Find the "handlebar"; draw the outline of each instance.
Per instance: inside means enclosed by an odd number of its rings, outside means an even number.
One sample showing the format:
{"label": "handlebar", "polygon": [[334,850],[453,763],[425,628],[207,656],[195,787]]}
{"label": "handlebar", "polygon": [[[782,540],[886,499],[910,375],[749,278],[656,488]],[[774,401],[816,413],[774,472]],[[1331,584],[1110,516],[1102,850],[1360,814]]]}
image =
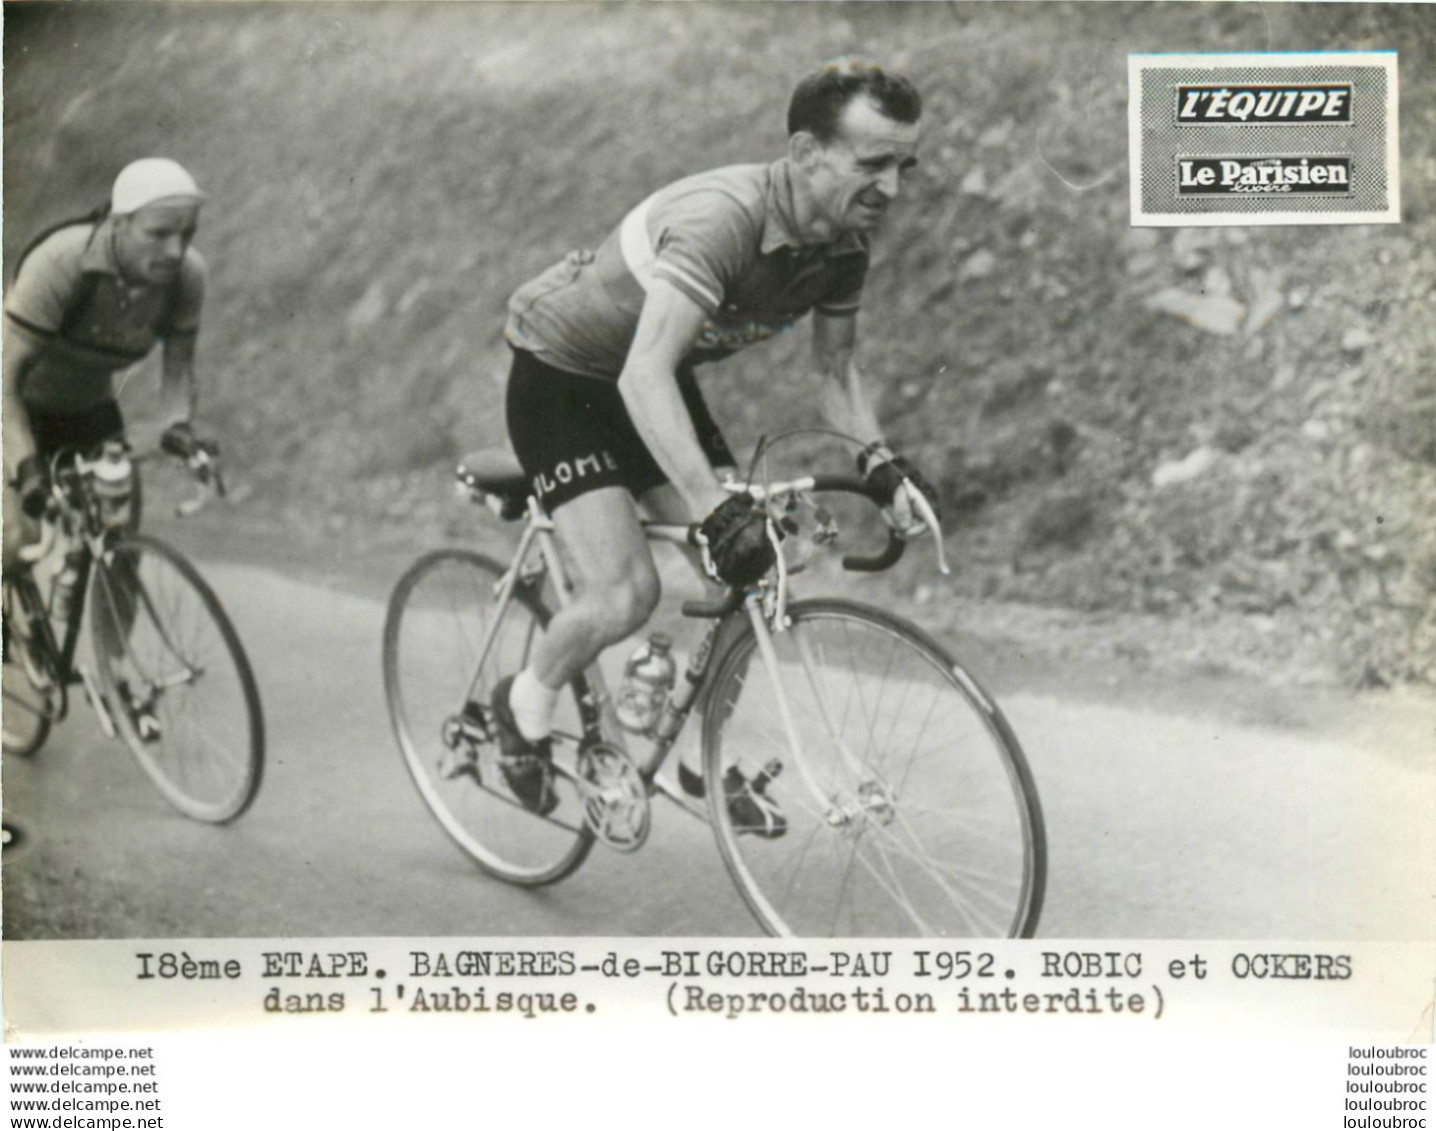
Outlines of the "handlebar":
{"label": "handlebar", "polygon": [[[734,494],[749,493],[759,503],[773,497],[814,492],[846,493],[864,497],[880,508],[887,503],[866,480],[854,476],[824,474],[762,484],[749,484],[729,479],[722,484],[723,489]],[[886,546],[874,555],[849,554],[842,558],[843,568],[854,572],[880,572],[896,565],[907,551],[908,539],[890,526]],[[741,606],[746,592],[741,588],[728,587],[723,596],[711,601],[691,600],[683,603],[682,612],[685,616],[710,619],[726,616]],[[911,495],[921,518],[933,534],[940,572],[950,573],[943,548],[940,523],[927,500],[916,490]],[[698,530],[696,523],[690,530],[690,542]]]}
{"label": "handlebar", "polygon": [[[78,499],[71,495],[88,479],[93,480],[94,469],[100,465],[102,444],[90,453],[82,453],[73,448],[61,448],[49,460],[49,491],[41,517],[42,529],[39,541],[21,549],[19,554],[21,561],[34,562],[47,557],[59,539],[62,514],[79,506]],[[201,444],[188,454],[157,448],[139,452],[124,448],[124,456],[133,466],[161,458],[180,463],[199,485],[199,494],[176,505],[176,515],[188,518],[204,507],[214,495],[224,499],[227,491],[222,472],[210,446]]]}

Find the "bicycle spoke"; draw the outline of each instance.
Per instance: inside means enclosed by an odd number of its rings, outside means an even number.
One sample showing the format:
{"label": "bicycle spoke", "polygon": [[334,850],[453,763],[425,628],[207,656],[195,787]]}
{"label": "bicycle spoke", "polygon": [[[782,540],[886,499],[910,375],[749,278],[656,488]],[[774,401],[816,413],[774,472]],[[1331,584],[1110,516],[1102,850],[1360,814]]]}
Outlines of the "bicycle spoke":
{"label": "bicycle spoke", "polygon": [[1026,786],[1025,762],[988,715],[990,704],[973,700],[948,657],[885,614],[843,601],[798,602],[789,609],[792,624],[779,638],[778,671],[801,740],[791,743],[775,720],[773,679],[749,679],[737,658],[721,658],[713,700],[726,706],[704,726],[709,774],[776,743],[789,767],[764,788],[786,820],[786,836],[766,839],[735,831],[728,820],[718,821],[724,859],[761,922],[778,934],[971,935],[1031,932],[1040,898],[1040,814]]}
{"label": "bicycle spoke", "polygon": [[903,889],[903,885],[886,856],[878,852],[879,859],[888,866],[886,880],[865,856],[855,850],[855,855],[877,882],[892,898],[896,906],[905,913],[920,935],[928,936],[934,933],[932,928],[915,908]]}
{"label": "bicycle spoke", "polygon": [[263,730],[257,690],[245,655],[220,603],[191,564],[164,544],[145,536],[122,538],[96,566],[90,597],[91,630],[101,687],[117,729],[159,791],[185,815],[208,822],[227,822],[242,813],[258,791],[263,765]]}
{"label": "bicycle spoke", "polygon": [[555,719],[555,789],[560,805],[545,818],[518,802],[504,776],[499,751],[485,721],[495,683],[527,665],[548,617],[529,582],[514,586],[507,602],[495,598],[507,569],[479,555],[455,549],[424,554],[396,585],[387,612],[384,635],[384,678],[390,717],[405,763],[423,801],[456,844],[487,871],[511,882],[532,885],[552,882],[571,872],[585,857],[594,840],[584,823],[584,798],[572,766],[579,742],[564,737],[584,734],[575,699],[566,700]]}
{"label": "bicycle spoke", "polygon": [[[886,830],[878,830],[877,836],[891,841],[893,851],[914,862],[923,873],[939,886],[955,906],[977,913],[971,897],[975,894],[981,895],[982,886],[996,884],[987,873],[975,871],[956,862],[937,863],[907,827],[903,828],[909,835],[910,847],[896,837],[885,837]],[[989,930],[1005,931],[1008,925],[986,917],[985,922]],[[897,819],[901,824],[904,818],[900,812]],[[970,888],[978,888],[977,893],[971,892]]]}

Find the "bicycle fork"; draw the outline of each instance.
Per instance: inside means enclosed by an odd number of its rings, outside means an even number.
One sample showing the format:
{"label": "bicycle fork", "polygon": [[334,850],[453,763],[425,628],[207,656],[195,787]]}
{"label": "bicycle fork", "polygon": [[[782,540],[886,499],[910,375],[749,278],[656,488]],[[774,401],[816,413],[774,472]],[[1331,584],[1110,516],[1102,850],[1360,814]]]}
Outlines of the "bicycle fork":
{"label": "bicycle fork", "polygon": [[813,693],[825,739],[830,742],[856,785],[850,798],[843,798],[839,792],[826,790],[814,775],[805,752],[805,739],[794,718],[770,629],[759,598],[753,594],[746,603],[761,659],[769,675],[783,732],[791,760],[796,764],[799,776],[826,824],[835,829],[861,829],[864,819],[885,826],[894,819],[896,799],[890,787],[853,752],[830,708],[830,695],[821,677],[823,669],[812,654],[805,634],[801,631],[789,632],[800,665]]}

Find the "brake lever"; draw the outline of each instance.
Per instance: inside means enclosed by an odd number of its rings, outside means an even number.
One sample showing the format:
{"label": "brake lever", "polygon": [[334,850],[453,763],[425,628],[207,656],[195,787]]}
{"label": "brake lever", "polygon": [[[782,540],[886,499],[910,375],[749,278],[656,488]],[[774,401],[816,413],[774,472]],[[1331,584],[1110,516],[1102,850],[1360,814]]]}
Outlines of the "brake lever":
{"label": "brake lever", "polygon": [[950,575],[950,568],[946,559],[941,527],[936,514],[926,496],[914,487],[906,477],[903,482],[908,489],[909,498],[920,518],[932,534],[940,573],[945,576]]}
{"label": "brake lever", "polygon": [[222,473],[218,464],[207,450],[199,449],[184,462],[201,489],[194,497],[183,501],[177,505],[176,512],[179,517],[190,517],[208,504],[212,497],[224,498],[227,492]]}

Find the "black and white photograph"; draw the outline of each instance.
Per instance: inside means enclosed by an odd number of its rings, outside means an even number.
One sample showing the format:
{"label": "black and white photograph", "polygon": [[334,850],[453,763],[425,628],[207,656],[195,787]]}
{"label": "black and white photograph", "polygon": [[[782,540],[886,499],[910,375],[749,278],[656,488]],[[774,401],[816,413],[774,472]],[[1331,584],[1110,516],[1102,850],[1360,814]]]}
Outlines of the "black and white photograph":
{"label": "black and white photograph", "polygon": [[[231,940],[395,940],[539,940],[714,940],[719,947],[862,939],[1048,943],[1045,976],[1122,978],[1142,940],[1287,940],[1222,963],[1237,979],[1304,978],[1381,980],[1346,951],[1395,943],[1430,960],[1436,916],[1436,19],[1421,4],[697,3],[8,3],[4,5],[4,868],[7,1040],[47,989],[14,981],[77,942],[147,940],[140,978]],[[564,974],[561,949],[527,973]]]}

